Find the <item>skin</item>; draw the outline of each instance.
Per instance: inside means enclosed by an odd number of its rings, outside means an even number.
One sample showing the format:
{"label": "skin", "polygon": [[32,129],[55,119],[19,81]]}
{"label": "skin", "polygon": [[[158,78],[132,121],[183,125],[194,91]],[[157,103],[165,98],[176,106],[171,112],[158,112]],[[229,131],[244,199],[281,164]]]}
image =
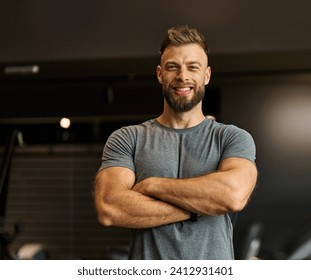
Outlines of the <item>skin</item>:
{"label": "skin", "polygon": [[[157,77],[159,82],[163,87],[163,91],[167,92],[175,100],[186,100],[183,102],[189,101],[194,98],[198,91],[204,91],[204,87],[209,83],[211,75],[211,69],[208,65],[208,61],[207,56],[201,47],[195,43],[178,47],[170,47],[165,50],[161,58],[161,63],[157,68]],[[197,125],[205,119],[202,109],[202,100],[190,110],[184,112],[176,111],[164,98],[164,109],[162,114],[158,119],[159,122],[169,127],[176,128],[187,128]],[[188,88],[191,90],[182,90],[182,88]]]}
{"label": "skin", "polygon": [[[220,162],[217,172],[193,178],[182,179],[151,177],[136,183],[134,173],[127,168],[119,167],[113,167],[102,170],[96,175],[95,190],[95,200],[99,221],[106,226],[116,226],[132,228],[148,228],[189,219],[191,211],[203,215],[218,215],[242,210],[247,203],[256,183],[257,175],[257,169],[251,161],[241,158],[229,158]],[[157,78],[163,88],[164,100],[163,113],[156,119],[164,126],[177,129],[192,127],[202,122],[205,118],[202,109],[202,92],[210,80],[211,74],[207,56],[201,47],[195,43],[187,45],[167,48],[162,55],[160,64],[157,68]]]}

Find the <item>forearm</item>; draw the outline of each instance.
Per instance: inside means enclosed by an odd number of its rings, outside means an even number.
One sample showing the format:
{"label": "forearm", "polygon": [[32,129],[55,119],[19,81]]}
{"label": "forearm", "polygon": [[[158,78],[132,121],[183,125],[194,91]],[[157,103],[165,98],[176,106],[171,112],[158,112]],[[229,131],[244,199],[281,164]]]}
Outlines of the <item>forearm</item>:
{"label": "forearm", "polygon": [[256,169],[252,163],[241,160],[237,160],[244,167],[241,169],[231,168],[231,163],[228,159],[219,171],[199,177],[184,179],[158,178],[149,178],[135,185],[133,189],[141,193],[172,204],[189,211],[204,215],[217,215],[230,212],[241,211],[246,204],[255,185],[256,179]]}
{"label": "forearm", "polygon": [[133,173],[125,169],[114,168],[109,170],[101,172],[97,177],[95,187],[95,202],[99,220],[104,226],[117,226],[131,228],[142,228],[153,227],[161,225],[185,220],[189,219],[189,212],[169,203],[152,198],[127,188],[122,185],[121,181],[115,180],[117,174],[121,174],[126,181],[128,180],[127,184],[132,185],[134,181]]}
{"label": "forearm", "polygon": [[169,204],[169,203],[151,198],[133,191],[124,192],[124,196],[118,198],[118,200],[110,203],[106,202],[104,204],[101,211],[97,211],[101,216],[100,220],[107,226],[117,226],[129,228],[144,228],[153,227],[189,219],[189,212],[176,206]]}
{"label": "forearm", "polygon": [[217,215],[232,211],[228,206],[229,204],[226,193],[218,183],[206,176],[202,176],[202,177],[186,179],[158,178],[155,177],[147,179],[148,188],[145,186],[144,193],[149,196],[172,204],[182,208],[188,211],[204,215]]}

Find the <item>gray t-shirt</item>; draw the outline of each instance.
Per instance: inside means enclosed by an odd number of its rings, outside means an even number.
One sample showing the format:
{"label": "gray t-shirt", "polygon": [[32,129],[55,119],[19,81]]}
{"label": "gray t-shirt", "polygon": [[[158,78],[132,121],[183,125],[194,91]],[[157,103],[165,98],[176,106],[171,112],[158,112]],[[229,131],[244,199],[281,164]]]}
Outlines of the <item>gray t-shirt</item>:
{"label": "gray t-shirt", "polygon": [[[216,171],[220,161],[226,158],[233,157],[245,158],[255,163],[255,145],[250,133],[233,125],[225,125],[207,118],[202,122],[194,127],[183,129],[174,129],[163,126],[155,120],[150,120],[138,125],[124,127],[111,134],[104,147],[101,169],[114,166],[126,167],[135,172],[137,182],[149,177],[188,178],[202,175]],[[234,259],[233,240],[233,226],[229,214],[215,216],[199,216],[197,222],[184,221],[146,229],[133,229],[129,259],[227,259]]]}

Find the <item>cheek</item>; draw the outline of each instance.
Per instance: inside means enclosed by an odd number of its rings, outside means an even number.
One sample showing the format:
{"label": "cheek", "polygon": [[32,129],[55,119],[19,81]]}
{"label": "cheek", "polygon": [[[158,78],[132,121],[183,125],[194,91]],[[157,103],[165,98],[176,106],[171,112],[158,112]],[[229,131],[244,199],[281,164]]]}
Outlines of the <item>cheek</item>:
{"label": "cheek", "polygon": [[208,80],[206,76],[199,75],[195,77],[194,77],[193,81],[194,80],[196,84],[196,86],[202,87],[200,86],[205,86],[208,82]]}
{"label": "cheek", "polygon": [[162,84],[166,87],[168,87],[174,80],[175,79],[167,75],[164,76],[162,76],[161,80],[161,84]]}
{"label": "cheek", "polygon": [[196,80],[198,85],[204,85],[208,84],[209,80],[207,76],[203,75],[205,76],[200,75],[202,76],[196,77]]}

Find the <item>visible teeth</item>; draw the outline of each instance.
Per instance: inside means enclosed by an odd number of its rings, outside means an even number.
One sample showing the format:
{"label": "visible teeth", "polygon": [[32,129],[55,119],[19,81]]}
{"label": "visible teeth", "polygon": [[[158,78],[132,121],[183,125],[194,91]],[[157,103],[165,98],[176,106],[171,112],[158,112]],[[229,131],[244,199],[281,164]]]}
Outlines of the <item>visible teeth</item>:
{"label": "visible teeth", "polygon": [[176,88],[176,90],[181,91],[188,91],[192,89],[189,87],[183,87],[181,88]]}

